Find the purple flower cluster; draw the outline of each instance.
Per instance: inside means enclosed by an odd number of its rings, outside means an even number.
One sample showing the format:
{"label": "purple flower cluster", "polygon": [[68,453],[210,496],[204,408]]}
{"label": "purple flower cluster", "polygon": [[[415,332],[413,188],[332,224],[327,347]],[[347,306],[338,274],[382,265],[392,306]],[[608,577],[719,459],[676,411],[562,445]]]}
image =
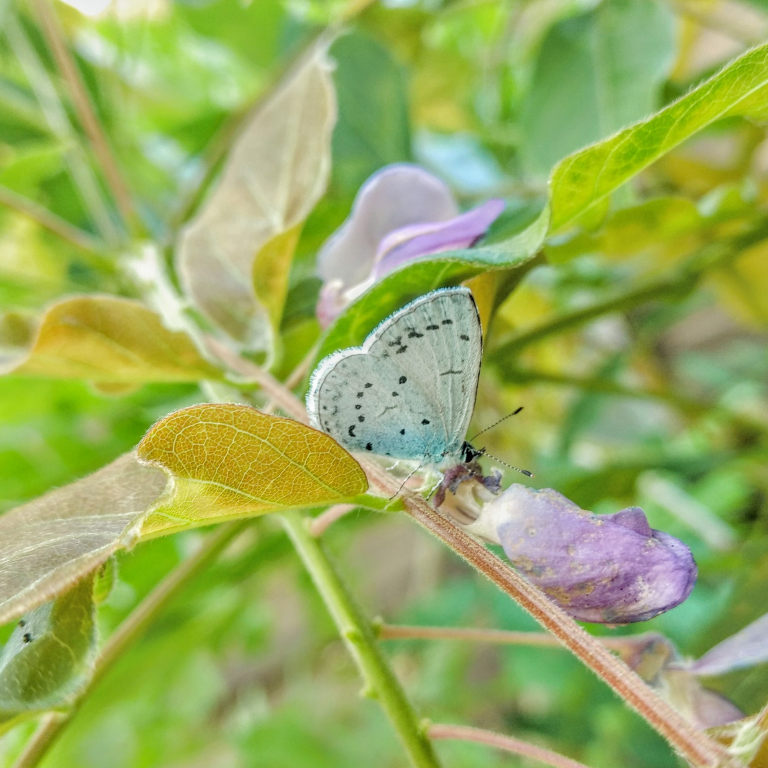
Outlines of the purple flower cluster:
{"label": "purple flower cluster", "polygon": [[579,508],[576,504],[552,489],[535,490],[515,483],[499,496],[483,506],[478,521],[469,528],[500,545],[513,565],[574,617],[584,621],[619,624],[646,620],[679,604],[688,597],[696,580],[697,568],[689,549],[675,537],[650,528],[644,512],[636,506],[610,515],[597,515]]}

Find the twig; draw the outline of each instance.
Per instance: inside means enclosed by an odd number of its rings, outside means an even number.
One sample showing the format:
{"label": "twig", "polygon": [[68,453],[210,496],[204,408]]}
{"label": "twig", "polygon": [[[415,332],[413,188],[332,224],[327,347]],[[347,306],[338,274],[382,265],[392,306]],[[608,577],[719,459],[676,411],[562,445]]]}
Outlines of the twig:
{"label": "twig", "polygon": [[25,31],[13,13],[6,13],[2,30],[7,37],[36,97],[50,129],[62,142],[66,148],[66,158],[73,180],[96,227],[105,240],[113,245],[121,241],[121,235],[111,217],[111,211],[104,198],[97,179],[87,160],[61,100],[43,63],[29,40]]}
{"label": "twig", "polygon": [[[635,673],[583,629],[562,609],[537,588],[518,574],[507,564],[449,520],[443,517],[418,495],[404,491],[401,498],[409,515],[513,599],[602,679],[674,747],[695,766],[716,766],[728,764],[729,756],[724,747],[696,729],[654,691]],[[362,456],[357,459],[364,469],[373,488],[387,499],[400,490],[399,483],[376,462]],[[306,421],[306,413],[300,401],[269,375],[262,372],[269,384],[272,396],[279,394],[285,412],[302,421]]]}
{"label": "twig", "polygon": [[[206,538],[199,550],[190,556],[172,571],[130,614],[108,640],[95,663],[92,676],[87,688],[80,696],[80,702],[93,689],[125,651],[149,627],[152,622],[195,576],[211,564],[230,542],[247,527],[249,520],[223,524]],[[13,768],[32,768],[37,765],[62,731],[77,714],[78,708],[77,702],[66,714],[52,713],[45,716],[40,725],[27,744],[24,751],[14,764]]]}
{"label": "twig", "polygon": [[[380,640],[405,639],[454,640],[506,645],[522,645],[530,647],[549,647],[563,649],[563,644],[551,634],[527,631],[518,631],[457,627],[413,626],[394,625],[382,623],[375,627]],[[635,636],[627,637],[593,637],[607,648],[620,652],[626,650]]]}
{"label": "twig", "polygon": [[125,224],[135,226],[138,222],[135,209],[125,181],[119,169],[100,122],[94,110],[78,69],[66,43],[57,17],[49,0],[32,0],[32,5],[41,23],[42,30],[67,87],[77,114],[84,129],[90,140],[107,182]]}
{"label": "twig", "polygon": [[768,220],[760,218],[750,230],[735,236],[726,241],[713,243],[692,254],[673,275],[654,281],[650,281],[644,285],[580,309],[565,313],[526,331],[520,332],[491,351],[490,360],[498,364],[517,354],[522,348],[550,336],[582,325],[598,317],[615,312],[629,309],[649,301],[661,299],[682,298],[695,289],[697,282],[703,275],[726,265],[747,249],[766,239],[768,235]]}
{"label": "twig", "polygon": [[[408,514],[512,598],[602,679],[694,766],[715,766],[728,764],[729,755],[722,746],[696,729],[654,691],[633,671],[575,622],[566,612],[489,550],[448,519],[444,518],[422,498],[409,492],[403,492],[402,497]],[[364,467],[372,484],[385,495],[391,495],[396,489],[396,480],[388,476],[382,467],[361,457],[360,462]]]}
{"label": "twig", "polygon": [[5,206],[33,220],[46,229],[79,248],[97,256],[103,256],[107,246],[89,233],[76,227],[33,201],[26,198],[3,186],[0,186],[0,204]]}
{"label": "twig", "polygon": [[378,701],[387,714],[414,766],[425,768],[437,768],[438,762],[431,745],[419,726],[416,714],[389,666],[380,651],[370,624],[359,610],[318,540],[312,536],[303,517],[298,512],[289,512],[281,516],[286,531],[304,564],[335,623],[337,628],[369,689],[366,693]]}
{"label": "twig", "polygon": [[457,740],[474,742],[493,747],[541,762],[554,768],[589,768],[583,764],[546,748],[491,731],[472,727],[446,724],[436,724],[429,727],[427,733],[432,740]]}
{"label": "twig", "polygon": [[323,513],[312,519],[309,525],[309,530],[311,535],[316,538],[320,537],[332,524],[346,515],[358,507],[353,504],[336,504],[326,509]]}

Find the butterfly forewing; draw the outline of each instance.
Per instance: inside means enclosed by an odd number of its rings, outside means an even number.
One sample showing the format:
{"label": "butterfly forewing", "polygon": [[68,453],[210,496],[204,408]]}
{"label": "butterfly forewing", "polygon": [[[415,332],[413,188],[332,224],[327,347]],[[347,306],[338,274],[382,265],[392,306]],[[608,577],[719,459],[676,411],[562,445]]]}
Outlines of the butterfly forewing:
{"label": "butterfly forewing", "polygon": [[482,350],[482,331],[474,300],[466,287],[434,291],[412,302],[388,318],[369,335],[363,346],[340,351],[322,361],[314,375],[308,399],[311,420],[349,449],[434,464],[459,451],[473,411]]}

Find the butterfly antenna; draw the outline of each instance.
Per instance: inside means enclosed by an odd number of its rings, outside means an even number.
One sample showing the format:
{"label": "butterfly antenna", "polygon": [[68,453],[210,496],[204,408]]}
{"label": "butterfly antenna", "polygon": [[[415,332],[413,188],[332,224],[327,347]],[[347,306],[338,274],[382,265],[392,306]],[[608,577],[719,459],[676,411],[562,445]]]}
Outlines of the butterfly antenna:
{"label": "butterfly antenna", "polygon": [[523,410],[523,405],[514,410],[513,412],[509,413],[489,426],[476,433],[472,438],[468,439],[471,444],[477,437],[494,428],[501,423],[510,418],[518,414]]}
{"label": "butterfly antenna", "polygon": [[528,477],[535,477],[534,473],[528,470],[509,464],[503,460],[497,457],[492,454],[485,452],[484,455],[491,459],[498,462],[509,469],[516,471]]}

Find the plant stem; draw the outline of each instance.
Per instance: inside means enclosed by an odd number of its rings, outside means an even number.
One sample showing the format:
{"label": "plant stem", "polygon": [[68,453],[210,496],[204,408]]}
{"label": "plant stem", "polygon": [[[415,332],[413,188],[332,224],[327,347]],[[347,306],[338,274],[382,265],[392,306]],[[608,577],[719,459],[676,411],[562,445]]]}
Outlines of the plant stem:
{"label": "plant stem", "polygon": [[751,229],[722,242],[716,242],[697,251],[669,276],[656,280],[603,301],[563,314],[526,331],[520,332],[491,351],[489,360],[499,364],[510,356],[518,353],[522,348],[554,334],[577,327],[600,316],[628,309],[651,300],[682,297],[694,290],[699,279],[705,274],[726,265],[744,251],[766,239],[768,235],[768,221],[762,218],[755,222]]}
{"label": "plant stem", "polygon": [[123,622],[107,641],[95,663],[91,680],[79,699],[66,714],[53,713],[46,715],[12,768],[32,768],[37,765],[60,734],[76,715],[80,704],[131,644],[135,642],[165,608],[186,586],[193,578],[210,565],[231,541],[246,528],[250,521],[238,521],[220,526],[206,538],[199,550],[186,559],[169,574],[141,602]]}
{"label": "plant stem", "polygon": [[107,247],[91,234],[78,228],[34,202],[1,185],[0,188],[0,204],[25,216],[34,221],[44,228],[92,255],[101,256],[105,263],[104,253]]}
{"label": "plant stem", "polygon": [[549,336],[584,324],[600,316],[635,306],[650,300],[684,295],[695,287],[690,283],[684,283],[666,278],[649,283],[637,289],[631,290],[612,298],[560,315],[529,330],[520,332],[507,341],[491,351],[490,358],[493,362],[499,363],[518,353],[522,348]]}
{"label": "plant stem", "polygon": [[[544,647],[563,648],[563,644],[551,634],[527,631],[516,631],[461,627],[416,626],[393,625],[382,623],[376,626],[377,635],[380,640],[405,639],[455,640],[505,645],[522,645],[530,647]],[[643,636],[634,635],[618,637],[596,637],[595,639],[607,648],[618,651],[624,651],[635,646],[633,639]]]}
{"label": "plant stem", "polygon": [[554,768],[588,768],[584,764],[545,748],[501,734],[491,731],[472,727],[446,724],[436,724],[430,726],[427,733],[432,740],[443,739],[470,741],[490,746],[541,762]]}
{"label": "plant stem", "polygon": [[406,505],[407,512],[421,525],[431,532],[512,598],[601,678],[694,766],[715,766],[728,764],[728,753],[722,746],[696,729],[653,690],[633,671],[581,627],[562,609],[537,588],[491,552],[449,520],[443,517],[421,498],[409,495]]}
{"label": "plant stem", "polygon": [[745,429],[764,431],[768,428],[768,420],[758,418],[747,413],[740,413],[718,403],[690,397],[673,391],[657,389],[643,389],[624,385],[606,378],[587,376],[574,376],[535,369],[527,369],[506,365],[499,369],[499,375],[506,381],[520,384],[541,383],[577,388],[590,392],[595,392],[622,397],[660,401],[678,409],[687,415],[693,417],[714,413],[720,414]]}
{"label": "plant stem", "polygon": [[316,538],[321,536],[332,524],[352,511],[358,508],[355,504],[336,504],[329,507],[323,512],[309,522],[309,529],[312,536]]}
{"label": "plant stem", "polygon": [[356,605],[318,540],[313,537],[308,528],[306,519],[296,511],[281,515],[285,529],[331,615],[337,628],[367,685],[366,694],[378,700],[388,716],[410,758],[412,765],[421,768],[437,768],[438,762],[430,743],[420,728],[416,714],[377,645],[372,627]]}
{"label": "plant stem", "polygon": [[44,65],[14,13],[5,14],[3,30],[20,64],[39,103],[51,131],[62,143],[65,148],[65,156],[74,183],[91,218],[104,240],[113,245],[121,241],[121,234],[112,219],[110,209],[105,200],[95,174],[90,166],[55,87]]}
{"label": "plant stem", "polygon": [[33,0],[32,4],[35,12],[41,23],[41,28],[59,69],[81,123],[90,141],[107,183],[119,211],[126,225],[137,230],[138,220],[127,185],[120,171],[103,129],[94,109],[72,55],[66,43],[56,14],[49,0]]}

